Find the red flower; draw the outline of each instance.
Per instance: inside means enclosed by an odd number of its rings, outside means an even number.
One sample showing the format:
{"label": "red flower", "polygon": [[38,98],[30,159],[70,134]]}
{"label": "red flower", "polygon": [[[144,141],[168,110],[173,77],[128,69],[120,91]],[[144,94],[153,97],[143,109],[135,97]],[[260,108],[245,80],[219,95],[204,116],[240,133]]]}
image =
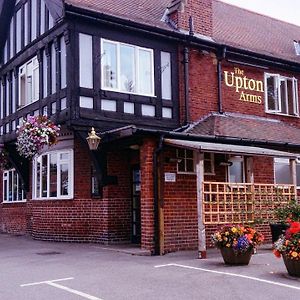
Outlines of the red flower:
{"label": "red flower", "polygon": [[300,231],[300,222],[292,222],[289,229],[288,230],[289,233],[294,234],[299,233]]}

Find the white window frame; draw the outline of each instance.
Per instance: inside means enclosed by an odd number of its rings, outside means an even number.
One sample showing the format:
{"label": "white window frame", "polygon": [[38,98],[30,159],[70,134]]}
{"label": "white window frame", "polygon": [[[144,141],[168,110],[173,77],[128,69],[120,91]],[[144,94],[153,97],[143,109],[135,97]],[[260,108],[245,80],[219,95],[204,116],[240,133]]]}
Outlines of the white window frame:
{"label": "white window frame", "polygon": [[[176,149],[176,158],[179,159],[183,159],[185,162],[185,171],[180,171],[179,168],[179,161],[177,161],[177,173],[180,174],[196,174],[196,163],[195,165],[196,157],[195,159],[196,152],[192,150],[188,149],[181,149],[184,150],[184,157],[179,157],[178,152],[179,149]],[[215,158],[214,153],[205,152],[204,155],[204,161],[210,161],[211,167],[211,172],[206,172],[205,169],[205,165],[203,164],[204,171],[204,175],[215,175],[215,169],[214,164]],[[186,171],[187,167],[186,161],[191,159],[186,157],[186,151],[188,150],[193,152],[193,171]],[[205,154],[209,154],[210,155],[210,159],[205,159]]]}
{"label": "white window frame", "polygon": [[[19,68],[19,95],[18,104],[19,108],[29,105],[34,102],[38,100],[39,100],[39,63],[37,57],[34,57],[21,66]],[[25,79],[25,97],[26,98],[22,99],[21,86],[21,82],[24,77]],[[32,81],[31,88],[31,99],[28,99],[28,82],[30,76]],[[37,72],[38,74],[38,78],[37,82],[35,82],[34,77],[34,73]],[[32,63],[32,71],[28,70],[28,66]]]}
{"label": "white window frame", "polygon": [[[106,39],[101,39],[101,58],[106,54],[103,52],[104,46],[103,48],[103,43],[108,43],[116,45],[117,51],[117,60],[116,65],[117,71],[116,77],[117,88],[112,88],[104,86],[104,73],[102,61],[101,62],[101,88],[104,90],[130,94],[146,96],[155,97],[154,70],[154,56],[153,49],[149,48],[146,48],[126,43],[119,42]],[[130,47],[134,48],[134,70],[136,82],[135,83],[136,91],[132,92],[121,90],[120,57],[120,51],[121,45]],[[152,93],[147,94],[147,93],[140,92],[139,68],[139,52],[140,50],[149,52],[151,59],[151,89]]]}
{"label": "white window frame", "polygon": [[[62,149],[64,150],[51,151],[43,153],[39,156],[34,158],[33,163],[33,200],[55,200],[68,199],[72,199],[74,194],[74,156],[73,149]],[[37,164],[41,161],[43,156],[47,156],[47,197],[41,197],[42,191],[42,168],[40,168],[39,185],[40,183],[40,195],[37,195]],[[49,160],[50,154],[57,154],[57,197],[50,197],[50,158]],[[62,164],[68,164],[68,172],[69,176],[68,195],[60,195],[60,189],[61,183],[60,170]],[[69,153],[69,158],[65,160],[60,158],[60,154],[64,153]]]}
{"label": "white window frame", "polygon": [[[290,116],[299,117],[299,110],[298,89],[298,82],[296,78],[294,77],[290,77],[282,76],[278,74],[265,73],[264,83],[265,87],[265,110],[267,113],[280,114],[278,115]],[[288,110],[288,106],[287,87],[286,90],[286,103],[287,113],[283,113],[282,110],[281,103],[282,103],[281,99],[281,95],[280,82],[282,81],[287,82],[287,80],[291,80],[293,85],[293,107],[295,112],[294,114],[290,114]],[[272,77],[275,78],[275,86],[277,90],[278,96],[277,103],[275,103],[276,109],[272,110],[271,111],[268,107],[268,92],[267,79]]]}
{"label": "white window frame", "polygon": [[[19,184],[19,176],[15,169],[14,168],[7,170],[3,171],[3,203],[17,203],[26,202],[26,197],[25,192]],[[16,199],[14,199],[14,195],[13,190],[9,191],[9,186],[13,187],[14,185],[15,173],[17,177],[17,198],[18,198],[19,194],[19,189],[20,191],[21,189],[22,195],[21,199]],[[7,181],[6,192],[8,199],[5,200],[5,194],[4,190],[5,186],[5,181]],[[9,173],[13,174],[11,176],[12,180],[11,185],[9,183]],[[11,193],[11,197],[12,201],[8,200]]]}
{"label": "white window frame", "polygon": [[[281,158],[275,157],[273,163],[274,180],[274,183],[277,184],[276,179],[276,171],[275,167],[276,163],[283,164],[285,164],[290,167],[290,162],[288,158]],[[297,166],[300,166],[300,159],[296,159],[296,162]],[[288,184],[292,184],[292,182],[291,173],[290,176],[290,180],[291,182]],[[299,189],[300,189],[300,185],[297,185],[296,188]],[[296,175],[298,180],[298,172]],[[297,167],[296,170],[297,172]],[[277,183],[280,184],[282,183]],[[281,184],[284,185],[286,184]],[[300,177],[300,174],[299,175]]]}

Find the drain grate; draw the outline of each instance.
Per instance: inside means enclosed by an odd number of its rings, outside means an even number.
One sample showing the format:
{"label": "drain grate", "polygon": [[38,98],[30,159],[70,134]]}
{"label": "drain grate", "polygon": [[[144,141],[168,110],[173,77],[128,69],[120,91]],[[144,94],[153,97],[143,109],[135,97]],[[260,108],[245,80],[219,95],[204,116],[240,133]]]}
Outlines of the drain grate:
{"label": "drain grate", "polygon": [[35,254],[40,255],[46,255],[44,256],[49,255],[56,255],[61,254],[61,252],[53,251],[46,251],[44,252],[39,252]]}

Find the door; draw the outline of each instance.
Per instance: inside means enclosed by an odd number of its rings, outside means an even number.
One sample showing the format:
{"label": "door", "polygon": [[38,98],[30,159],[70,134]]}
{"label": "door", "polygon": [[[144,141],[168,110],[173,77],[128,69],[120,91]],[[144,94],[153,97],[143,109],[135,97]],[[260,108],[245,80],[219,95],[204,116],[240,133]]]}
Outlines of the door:
{"label": "door", "polygon": [[140,244],[141,240],[141,213],[140,196],[141,182],[140,174],[141,174],[139,166],[135,166],[132,171],[132,228],[131,237],[132,243],[139,244]]}

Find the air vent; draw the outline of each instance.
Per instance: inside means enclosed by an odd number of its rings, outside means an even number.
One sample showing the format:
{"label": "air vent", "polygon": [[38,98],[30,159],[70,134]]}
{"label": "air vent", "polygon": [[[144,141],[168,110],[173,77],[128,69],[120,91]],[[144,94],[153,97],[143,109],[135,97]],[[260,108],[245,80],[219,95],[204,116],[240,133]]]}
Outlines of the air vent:
{"label": "air vent", "polygon": [[295,50],[297,56],[300,56],[300,41],[298,40],[299,41],[294,40],[294,44]]}

